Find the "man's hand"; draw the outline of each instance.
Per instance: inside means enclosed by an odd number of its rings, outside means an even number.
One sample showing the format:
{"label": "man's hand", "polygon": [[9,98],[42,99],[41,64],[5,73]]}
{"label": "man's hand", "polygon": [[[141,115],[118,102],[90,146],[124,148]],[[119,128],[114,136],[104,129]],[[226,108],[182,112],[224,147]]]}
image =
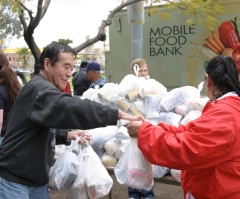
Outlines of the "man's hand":
{"label": "man's hand", "polygon": [[79,144],[85,144],[86,141],[90,141],[92,136],[92,135],[87,134],[86,131],[82,130],[76,130],[68,132],[67,140],[75,140],[79,137],[81,137],[79,141]]}
{"label": "man's hand", "polygon": [[138,137],[138,133],[140,128],[142,124],[142,121],[133,121],[129,122],[126,126],[126,127],[128,130],[129,136],[135,138],[136,138]]}
{"label": "man's hand", "polygon": [[120,110],[118,112],[118,119],[121,119],[131,121],[144,121],[144,117],[142,115],[138,116],[132,115],[124,112]]}

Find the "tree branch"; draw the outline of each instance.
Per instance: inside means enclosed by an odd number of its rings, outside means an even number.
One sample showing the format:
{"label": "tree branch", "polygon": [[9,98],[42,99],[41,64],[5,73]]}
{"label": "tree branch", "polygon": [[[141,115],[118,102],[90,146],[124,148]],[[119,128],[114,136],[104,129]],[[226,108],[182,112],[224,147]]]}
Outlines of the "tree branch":
{"label": "tree branch", "polygon": [[[33,13],[31,9],[30,11],[24,4],[20,2],[20,4],[23,10],[26,10],[28,13],[31,20],[33,18],[32,13]],[[23,14],[23,11],[22,12]]]}
{"label": "tree branch", "polygon": [[46,11],[47,11],[49,6],[51,2],[51,0],[45,0],[44,5],[42,9],[42,11],[41,20],[45,15]]}
{"label": "tree branch", "polygon": [[130,0],[126,2],[125,2],[118,6],[108,15],[107,20],[103,20],[99,28],[98,35],[93,38],[90,39],[78,46],[74,48],[75,52],[77,53],[84,49],[85,48],[99,41],[105,41],[106,39],[106,35],[104,29],[107,27],[105,26],[110,26],[112,23],[112,19],[115,14],[119,11],[123,9],[125,7],[134,3],[139,2],[144,0]]}
{"label": "tree branch", "polygon": [[24,32],[27,31],[27,27],[28,29],[27,24],[24,18],[24,13],[23,8],[21,11],[21,15],[19,17],[20,20],[24,30]]}
{"label": "tree branch", "polygon": [[38,25],[41,20],[42,10],[42,6],[43,0],[38,0],[37,12],[35,17],[31,20],[29,26],[32,26],[30,27],[34,30]]}
{"label": "tree branch", "polygon": [[[169,3],[170,4],[176,5],[175,4],[177,3],[175,3],[170,0],[163,0]],[[187,10],[188,9],[180,6],[177,6],[178,8],[183,10]]]}

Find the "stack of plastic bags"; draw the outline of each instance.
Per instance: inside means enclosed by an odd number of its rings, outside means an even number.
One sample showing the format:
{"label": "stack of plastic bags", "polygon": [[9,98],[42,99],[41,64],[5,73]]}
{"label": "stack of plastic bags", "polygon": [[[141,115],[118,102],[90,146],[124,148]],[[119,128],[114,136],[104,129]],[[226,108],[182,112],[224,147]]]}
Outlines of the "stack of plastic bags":
{"label": "stack of plastic bags", "polygon": [[[143,115],[145,119],[153,124],[164,122],[176,126],[182,124],[184,125],[200,116],[203,108],[208,100],[208,98],[201,98],[200,95],[202,84],[197,88],[190,86],[186,86],[174,89],[168,92],[166,88],[160,83],[152,79],[146,79],[142,77],[137,78],[133,75],[126,75],[119,84],[107,83],[100,89],[89,89],[83,94],[82,99],[88,98],[93,101],[110,106],[135,115]],[[79,166],[79,171],[76,180],[68,185],[63,185],[69,192],[70,198],[96,198],[107,193],[107,190],[104,193],[94,194],[97,186],[89,183],[96,180],[84,175],[95,171],[95,167],[86,168],[85,160],[89,158],[87,154],[92,154],[93,150],[100,163],[107,167],[115,167],[114,171],[118,181],[120,183],[133,188],[142,189],[151,189],[153,184],[153,178],[160,178],[170,172],[174,179],[181,182],[181,171],[160,166],[152,165],[149,163],[138,148],[135,140],[129,137],[125,124],[129,121],[119,121],[118,125],[114,126],[110,126],[88,130],[87,132],[92,135],[93,140],[88,148],[91,148],[92,152],[80,152],[77,157],[79,162],[83,162]],[[108,179],[107,174],[104,178]]]}

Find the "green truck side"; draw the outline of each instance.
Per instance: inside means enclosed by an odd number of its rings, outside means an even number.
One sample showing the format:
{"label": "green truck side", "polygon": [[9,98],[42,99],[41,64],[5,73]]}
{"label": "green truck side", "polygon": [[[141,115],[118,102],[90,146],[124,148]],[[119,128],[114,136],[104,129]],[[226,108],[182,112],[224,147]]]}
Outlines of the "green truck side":
{"label": "green truck side", "polygon": [[[143,25],[143,57],[148,63],[150,77],[158,81],[170,90],[179,87],[188,85],[197,87],[198,84],[204,80],[205,71],[204,70],[204,60],[199,57],[199,52],[196,51],[190,42],[193,42],[199,44],[204,44],[205,39],[212,35],[211,31],[196,23],[191,26],[188,26],[185,21],[190,18],[176,10],[169,10],[168,13],[173,17],[170,19],[162,20],[157,14],[149,17],[145,9],[145,22]],[[113,22],[109,29],[110,50],[106,54],[106,77],[108,82],[120,83],[124,76],[130,73],[130,64],[132,60],[132,28],[128,21],[127,10],[122,10],[113,17]],[[219,3],[223,8],[225,12],[222,14],[217,14],[213,16],[221,22],[229,20],[233,20],[236,16],[240,25],[240,0],[235,1],[226,1]]]}

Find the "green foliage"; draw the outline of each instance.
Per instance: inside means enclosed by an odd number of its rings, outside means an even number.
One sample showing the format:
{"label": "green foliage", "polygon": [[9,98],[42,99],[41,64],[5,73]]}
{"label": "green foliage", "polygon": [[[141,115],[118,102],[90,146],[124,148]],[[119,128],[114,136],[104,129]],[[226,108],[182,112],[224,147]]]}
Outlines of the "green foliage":
{"label": "green foliage", "polygon": [[136,20],[135,19],[134,24],[139,25],[143,24],[143,20]]}
{"label": "green foliage", "polygon": [[27,68],[27,64],[28,60],[27,56],[30,52],[29,48],[25,47],[21,47],[23,48],[18,48],[17,52],[19,61],[22,61],[22,68]]}
{"label": "green foliage", "polygon": [[5,6],[3,5],[7,5],[11,8],[11,12],[15,14],[19,14],[20,16],[21,12],[21,7],[20,2],[23,3],[27,2],[28,1],[33,1],[31,0],[0,0],[0,7]]}
{"label": "green foliage", "polygon": [[192,26],[194,23],[194,18],[193,17],[191,18],[187,20],[186,19],[186,23],[190,26]]}
{"label": "green foliage", "polygon": [[22,29],[20,21],[18,17],[19,3],[16,3],[19,1],[11,0],[0,0],[0,40],[3,42],[0,42],[0,49],[5,47],[4,46],[8,41],[9,40],[10,40],[12,36],[16,36],[19,38],[22,34]]}
{"label": "green foliage", "polygon": [[171,15],[165,12],[160,12],[159,10],[159,15],[161,19],[171,19],[172,18]]}
{"label": "green foliage", "polygon": [[[155,0],[151,5],[148,10],[148,15],[150,16],[154,15],[158,13],[161,19],[168,19],[172,17],[165,10],[164,12],[160,9],[163,7],[172,10],[178,10],[178,11],[183,13],[186,15],[190,15],[190,18],[186,20],[186,23],[191,26],[193,24],[194,24],[196,20],[199,25],[203,25],[207,28],[211,30],[214,30],[217,25],[219,24],[218,20],[213,17],[214,14],[220,13],[224,13],[223,7],[218,4],[215,2],[219,2],[219,0]],[[157,4],[156,3],[161,4],[161,6],[156,6]]]}
{"label": "green foliage", "polygon": [[[67,39],[58,39],[57,42],[65,44],[69,45],[67,44],[73,43],[73,40]],[[54,41],[51,43],[56,42],[57,41],[55,41]]]}

